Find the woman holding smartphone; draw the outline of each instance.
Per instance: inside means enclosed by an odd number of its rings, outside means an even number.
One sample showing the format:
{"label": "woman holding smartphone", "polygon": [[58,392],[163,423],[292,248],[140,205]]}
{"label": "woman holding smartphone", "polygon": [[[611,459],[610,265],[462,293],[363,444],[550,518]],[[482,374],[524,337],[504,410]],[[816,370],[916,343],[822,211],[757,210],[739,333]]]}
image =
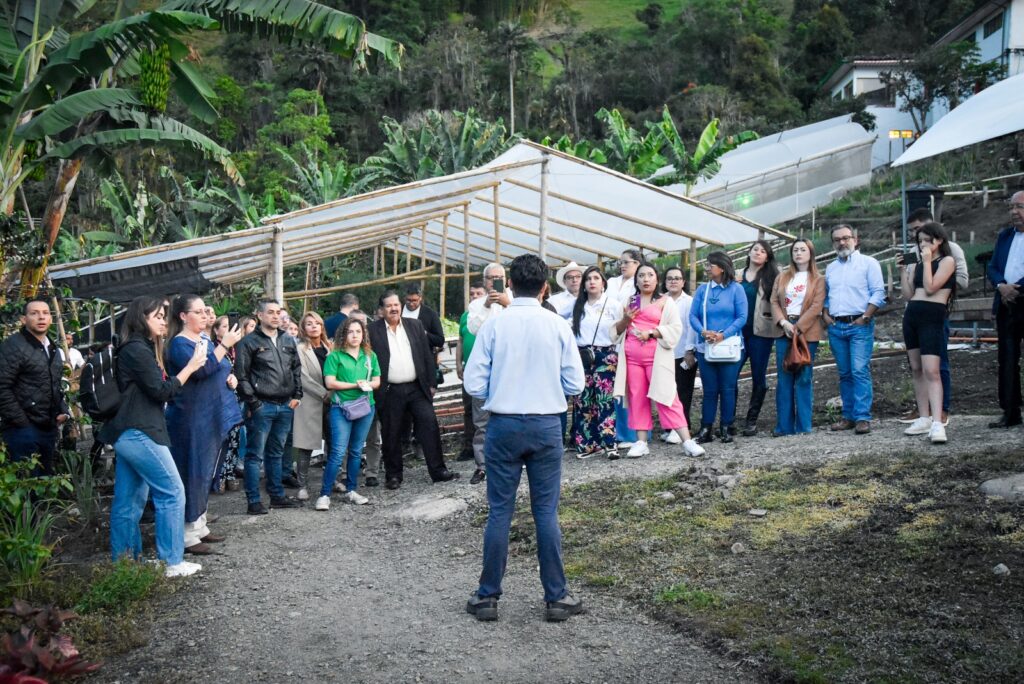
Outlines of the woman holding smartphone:
{"label": "woman holding smartphone", "polygon": [[718,436],[723,443],[733,442],[732,431],[735,418],[737,381],[741,362],[712,362],[705,357],[708,346],[740,334],[747,320],[748,308],[747,298],[742,286],[736,282],[732,260],[725,252],[717,251],[708,254],[706,267],[710,282],[701,285],[695,293],[690,312],[690,324],[697,336],[697,358],[703,389],[701,428],[696,437],[697,443],[708,443],[714,440],[713,426],[720,403],[721,409],[721,425]]}
{"label": "woman holding smartphone", "polygon": [[163,359],[163,338],[167,331],[164,298],[141,296],[132,301],[126,312],[121,334],[122,342],[117,351],[117,380],[122,397],[117,414],[102,427],[100,437],[105,444],[113,444],[116,456],[116,470],[113,502],[111,508],[111,555],[115,561],[125,554],[138,559],[143,551],[139,522],[148,497],[152,494],[156,519],[156,556],[167,565],[165,574],[170,577],[191,575],[201,569],[201,565],[183,561],[185,490],[169,448],[170,444],[163,406],[175,397],[192,375],[207,363],[207,344],[204,339],[197,343],[190,359],[175,376],[166,377]]}
{"label": "woman holding smartphone", "polygon": [[674,367],[675,363],[674,350],[682,334],[682,326],[676,304],[671,298],[659,292],[659,276],[653,264],[642,262],[636,270],[634,285],[636,292],[621,319],[611,325],[612,342],[622,343],[623,356],[618,363],[615,380],[615,396],[625,396],[629,427],[637,431],[637,440],[627,453],[627,458],[637,458],[649,454],[648,436],[653,428],[651,401],[657,402],[659,419],[663,430],[676,434],[675,445],[682,441],[684,452],[691,457],[705,454],[704,449],[691,439],[681,402],[676,391]]}
{"label": "woman holding smartphone", "polygon": [[[329,511],[331,491],[343,458],[347,452],[345,501],[357,505],[365,505],[370,501],[357,492],[357,488],[362,450],[373,421],[374,411],[373,390],[379,388],[381,374],[377,357],[371,348],[365,325],[360,319],[348,317],[335,335],[334,349],[327,357],[324,366],[325,386],[333,392],[329,411],[330,445],[328,458],[324,471],[321,493],[314,506],[317,511]],[[360,402],[368,405],[368,413],[355,405]]]}

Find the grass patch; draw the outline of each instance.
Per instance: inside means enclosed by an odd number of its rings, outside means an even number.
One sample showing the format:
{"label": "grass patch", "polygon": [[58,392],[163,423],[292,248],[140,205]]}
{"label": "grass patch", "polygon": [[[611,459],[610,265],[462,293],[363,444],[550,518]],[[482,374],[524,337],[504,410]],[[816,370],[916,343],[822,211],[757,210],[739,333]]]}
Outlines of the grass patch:
{"label": "grass patch", "polygon": [[94,579],[75,608],[77,612],[85,614],[103,610],[120,612],[151,595],[163,578],[163,569],[160,565],[144,564],[122,560],[110,565],[104,565],[94,568],[93,575]]}
{"label": "grass patch", "polygon": [[[606,591],[628,599],[714,645],[722,643],[770,677],[803,682],[901,681],[1011,681],[1024,669],[1024,573],[1014,570],[1024,568],[1024,511],[1021,506],[983,498],[976,488],[982,480],[1018,469],[1024,452],[936,457],[911,453],[851,459],[831,464],[749,470],[727,500],[710,488],[666,502],[653,495],[689,479],[689,473],[654,480],[597,482],[570,489],[563,494],[562,519],[567,575],[596,591]],[[526,506],[517,513],[515,553],[535,553],[532,524]],[[999,562],[1011,567],[1011,575],[997,577],[990,570]],[[754,507],[769,511],[763,519],[747,514]],[[734,554],[729,547],[741,541],[747,552]]]}

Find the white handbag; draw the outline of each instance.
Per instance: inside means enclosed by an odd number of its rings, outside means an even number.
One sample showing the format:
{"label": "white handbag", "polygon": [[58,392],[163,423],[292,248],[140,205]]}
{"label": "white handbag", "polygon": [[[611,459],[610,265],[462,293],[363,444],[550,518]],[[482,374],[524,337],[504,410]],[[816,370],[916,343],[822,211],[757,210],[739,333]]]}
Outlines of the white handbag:
{"label": "white handbag", "polygon": [[[730,363],[739,362],[742,356],[742,337],[738,335],[733,335],[717,343],[706,343],[704,357],[706,361],[717,363]],[[703,326],[707,331],[707,300],[712,286],[709,281],[704,294],[703,307]]]}

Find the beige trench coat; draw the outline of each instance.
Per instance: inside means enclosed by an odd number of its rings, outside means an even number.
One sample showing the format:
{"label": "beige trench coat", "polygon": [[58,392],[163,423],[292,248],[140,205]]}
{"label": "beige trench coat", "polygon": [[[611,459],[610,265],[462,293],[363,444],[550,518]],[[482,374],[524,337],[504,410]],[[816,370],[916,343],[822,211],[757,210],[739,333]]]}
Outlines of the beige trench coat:
{"label": "beige trench coat", "polygon": [[[675,359],[674,350],[682,335],[682,324],[677,307],[671,297],[663,295],[660,301],[668,303],[663,308],[662,315],[657,329],[660,335],[654,357],[651,382],[647,397],[661,404],[670,406],[677,395],[675,379]],[[628,406],[627,387],[627,365],[624,352],[625,338],[629,328],[621,334],[616,333],[615,323],[611,323],[609,332],[612,342],[618,346],[618,362],[614,385],[614,396],[623,398],[623,406]]]}
{"label": "beige trench coat", "polygon": [[317,450],[321,448],[323,439],[322,417],[325,405],[324,400],[328,394],[319,362],[312,348],[305,341],[297,344],[301,365],[301,381],[303,392],[303,398],[294,413],[292,443],[294,448],[308,450]]}

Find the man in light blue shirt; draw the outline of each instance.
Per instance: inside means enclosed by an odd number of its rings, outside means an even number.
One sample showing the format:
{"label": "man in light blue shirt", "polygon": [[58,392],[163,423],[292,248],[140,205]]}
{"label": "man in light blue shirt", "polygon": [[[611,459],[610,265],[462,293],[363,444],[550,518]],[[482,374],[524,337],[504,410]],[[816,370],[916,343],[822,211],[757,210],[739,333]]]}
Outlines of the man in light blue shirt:
{"label": "man in light blue shirt", "polygon": [[584,610],[582,602],[567,592],[561,549],[561,534],[557,515],[560,493],[563,450],[560,416],[566,409],[565,397],[579,394],[584,389],[585,377],[573,334],[567,322],[556,314],[542,308],[539,299],[547,279],[548,267],[538,256],[527,254],[514,259],[509,268],[510,284],[517,295],[502,315],[489,317],[479,329],[472,355],[464,371],[464,387],[471,396],[484,400],[484,409],[490,413],[484,446],[489,515],[484,535],[483,566],[478,590],[473,593],[465,608],[479,620],[497,620],[497,606],[508,555],[509,533],[518,487],[524,465],[529,482],[531,503],[537,534],[538,558],[548,621],[562,621]]}
{"label": "man in light blue shirt", "polygon": [[837,365],[842,403],[842,418],[829,428],[834,431],[854,429],[857,434],[870,433],[871,410],[873,399],[873,390],[870,364],[874,340],[874,314],[885,302],[885,288],[879,261],[857,252],[858,240],[850,225],[840,224],[832,229],[832,240],[838,258],[826,268],[826,297],[823,314],[824,321],[829,328],[829,342]]}

